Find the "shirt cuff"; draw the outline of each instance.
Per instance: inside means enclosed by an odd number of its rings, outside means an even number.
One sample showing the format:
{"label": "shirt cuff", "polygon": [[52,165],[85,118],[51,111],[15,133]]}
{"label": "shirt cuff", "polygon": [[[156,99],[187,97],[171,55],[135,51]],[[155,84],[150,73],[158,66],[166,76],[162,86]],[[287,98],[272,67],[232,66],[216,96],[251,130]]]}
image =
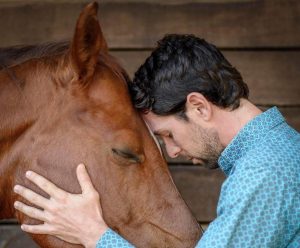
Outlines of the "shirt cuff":
{"label": "shirt cuff", "polygon": [[134,246],[127,241],[118,234],[111,229],[110,228],[101,236],[96,245],[96,248],[134,248]]}

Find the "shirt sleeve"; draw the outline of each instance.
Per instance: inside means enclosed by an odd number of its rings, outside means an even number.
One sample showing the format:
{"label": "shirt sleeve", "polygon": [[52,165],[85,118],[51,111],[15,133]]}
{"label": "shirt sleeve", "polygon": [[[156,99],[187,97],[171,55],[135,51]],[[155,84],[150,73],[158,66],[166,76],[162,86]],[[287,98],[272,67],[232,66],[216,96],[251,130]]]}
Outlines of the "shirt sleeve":
{"label": "shirt sleeve", "polygon": [[300,215],[299,186],[297,178],[293,173],[287,173],[274,169],[252,168],[246,171],[241,170],[228,177],[222,187],[217,212],[217,218],[211,223],[196,247],[199,248],[257,248],[266,247],[270,248],[283,247],[291,247],[298,242],[296,237],[299,233],[300,227]]}
{"label": "shirt sleeve", "polygon": [[96,248],[134,248],[134,246],[127,241],[118,234],[112,230],[110,229],[108,229],[101,237],[98,241],[96,245]]}

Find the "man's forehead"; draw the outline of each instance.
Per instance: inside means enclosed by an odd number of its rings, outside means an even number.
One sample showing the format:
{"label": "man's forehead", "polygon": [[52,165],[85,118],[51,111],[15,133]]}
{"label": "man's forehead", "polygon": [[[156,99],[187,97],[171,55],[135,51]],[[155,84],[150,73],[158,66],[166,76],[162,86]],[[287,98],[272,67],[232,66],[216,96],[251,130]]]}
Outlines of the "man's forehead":
{"label": "man's forehead", "polygon": [[174,115],[162,116],[152,113],[154,112],[149,112],[146,114],[142,114],[143,121],[144,120],[147,124],[149,129],[156,135],[162,136],[167,135],[170,133],[172,133],[172,129],[173,130],[180,126],[178,120]]}
{"label": "man's forehead", "polygon": [[165,126],[166,123],[163,117],[161,116],[159,116],[151,112],[146,113],[148,114],[141,114],[142,117],[144,121],[147,125],[150,130],[155,134],[159,133],[159,132],[163,126]]}

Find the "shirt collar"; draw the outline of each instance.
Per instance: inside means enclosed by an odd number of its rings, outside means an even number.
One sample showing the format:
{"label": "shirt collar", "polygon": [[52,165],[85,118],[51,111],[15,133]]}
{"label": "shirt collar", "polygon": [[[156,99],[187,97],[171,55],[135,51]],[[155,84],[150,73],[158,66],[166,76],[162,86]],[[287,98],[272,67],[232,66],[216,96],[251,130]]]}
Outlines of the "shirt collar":
{"label": "shirt collar", "polygon": [[228,176],[230,173],[233,166],[235,162],[246,154],[248,150],[256,146],[257,142],[266,135],[268,131],[286,120],[284,118],[276,107],[274,107],[262,113],[254,118],[246,124],[232,140],[222,153],[218,161],[219,166],[224,172]]}

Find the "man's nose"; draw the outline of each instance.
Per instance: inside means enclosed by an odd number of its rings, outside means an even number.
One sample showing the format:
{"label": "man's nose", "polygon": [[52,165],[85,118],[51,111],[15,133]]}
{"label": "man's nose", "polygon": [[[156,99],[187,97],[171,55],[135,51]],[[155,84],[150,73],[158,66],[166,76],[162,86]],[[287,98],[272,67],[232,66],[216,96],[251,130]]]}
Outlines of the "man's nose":
{"label": "man's nose", "polygon": [[175,144],[171,142],[165,142],[166,148],[166,150],[170,158],[175,158],[180,154],[181,150],[182,149]]}

